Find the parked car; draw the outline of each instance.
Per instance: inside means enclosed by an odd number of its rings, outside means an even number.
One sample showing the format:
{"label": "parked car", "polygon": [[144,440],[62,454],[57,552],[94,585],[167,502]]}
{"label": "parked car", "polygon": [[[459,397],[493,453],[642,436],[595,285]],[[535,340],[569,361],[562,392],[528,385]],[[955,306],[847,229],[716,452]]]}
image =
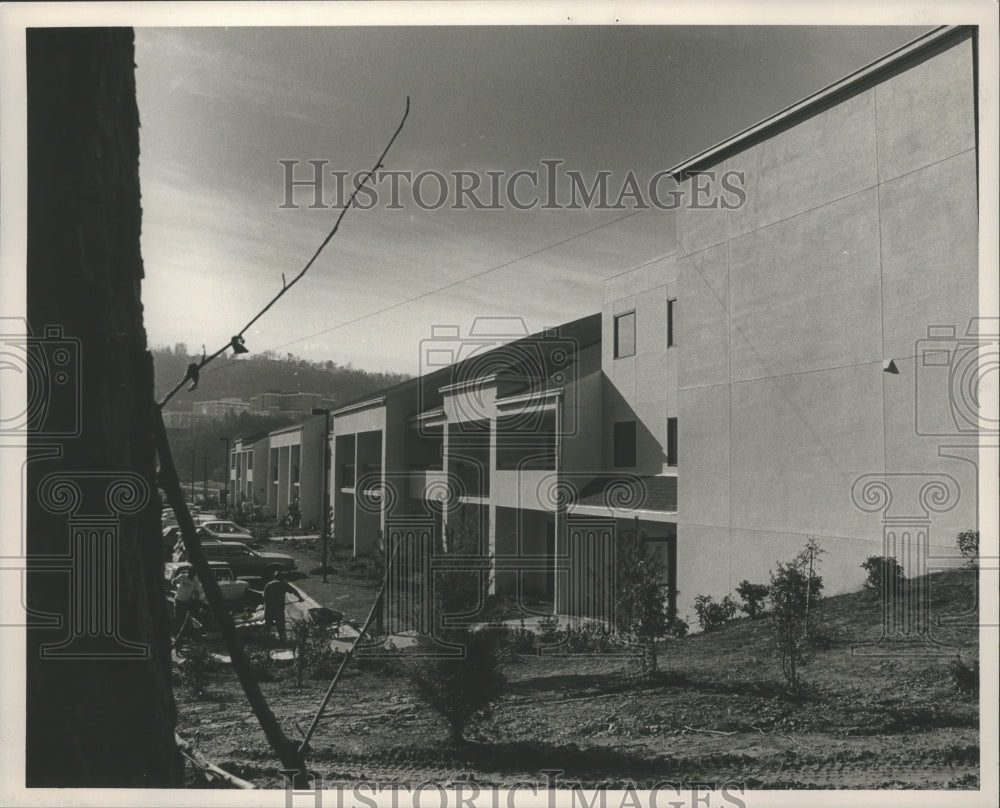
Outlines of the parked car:
{"label": "parked car", "polygon": [[277,571],[291,571],[296,569],[296,562],[292,557],[278,553],[258,552],[239,542],[218,541],[209,543],[203,542],[203,548],[207,557],[211,560],[226,562],[239,576],[260,577],[270,575]]}
{"label": "parked car", "polygon": [[[175,557],[178,551],[182,549],[181,532],[179,526],[175,525],[163,529],[162,536],[165,560],[179,561],[185,559]],[[196,534],[203,545],[207,542],[216,542],[221,541],[219,537],[211,531],[201,526],[196,526]]]}
{"label": "parked car", "polygon": [[[210,561],[209,563],[226,601],[239,601],[245,597],[249,588],[249,582],[237,578],[230,566],[224,562]],[[191,566],[190,562],[170,562],[164,565],[164,584],[170,594],[174,592],[178,578],[185,575]]]}
{"label": "parked car", "polygon": [[201,526],[215,534],[222,540],[231,541],[247,542],[253,540],[253,536],[244,528],[229,520],[221,520],[214,519],[201,522]]}

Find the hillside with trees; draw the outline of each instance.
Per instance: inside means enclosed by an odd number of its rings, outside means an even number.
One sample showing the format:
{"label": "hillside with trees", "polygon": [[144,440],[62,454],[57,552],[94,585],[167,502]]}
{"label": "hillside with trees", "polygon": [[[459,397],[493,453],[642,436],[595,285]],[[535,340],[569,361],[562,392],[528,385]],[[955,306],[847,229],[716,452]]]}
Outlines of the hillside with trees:
{"label": "hillside with trees", "polygon": [[[185,388],[167,404],[166,411],[190,411],[193,403],[230,397],[245,400],[268,389],[317,393],[344,403],[393,385],[409,378],[406,374],[369,372],[331,361],[309,361],[289,353],[282,357],[270,350],[237,359],[230,355],[218,359],[203,371],[198,388],[190,393]],[[184,342],[171,347],[153,348],[156,394],[159,400],[185,375],[188,364],[201,358],[190,354]]]}

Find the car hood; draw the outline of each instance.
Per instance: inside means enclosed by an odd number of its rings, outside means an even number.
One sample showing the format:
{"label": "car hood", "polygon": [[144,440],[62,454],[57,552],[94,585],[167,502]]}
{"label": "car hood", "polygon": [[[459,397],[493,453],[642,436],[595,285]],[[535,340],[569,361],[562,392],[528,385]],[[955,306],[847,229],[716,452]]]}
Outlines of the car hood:
{"label": "car hood", "polygon": [[260,552],[260,555],[265,558],[278,560],[282,560],[293,561],[292,557],[284,554],[269,552]]}

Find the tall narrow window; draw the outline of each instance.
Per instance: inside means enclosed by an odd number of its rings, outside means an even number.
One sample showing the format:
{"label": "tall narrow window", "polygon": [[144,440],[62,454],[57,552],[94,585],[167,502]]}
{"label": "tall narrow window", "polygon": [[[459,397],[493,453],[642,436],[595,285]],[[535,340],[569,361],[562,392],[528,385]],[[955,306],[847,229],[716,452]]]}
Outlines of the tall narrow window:
{"label": "tall narrow window", "polygon": [[614,317],[614,358],[634,357],[636,349],[635,318],[635,311]]}
{"label": "tall narrow window", "polygon": [[671,347],[676,345],[675,336],[676,298],[667,300],[667,346]]}
{"label": "tall narrow window", "polygon": [[613,441],[613,462],[615,467],[626,468],[636,467],[636,421],[630,421],[626,422],[618,422],[614,424]]}
{"label": "tall narrow window", "polygon": [[670,416],[667,420],[667,466],[676,466],[678,455],[678,441],[677,418]]}

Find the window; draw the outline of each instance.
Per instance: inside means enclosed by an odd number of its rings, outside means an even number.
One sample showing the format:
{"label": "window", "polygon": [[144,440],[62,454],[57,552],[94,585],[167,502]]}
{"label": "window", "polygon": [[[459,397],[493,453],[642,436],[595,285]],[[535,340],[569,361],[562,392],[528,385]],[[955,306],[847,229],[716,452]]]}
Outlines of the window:
{"label": "window", "polygon": [[667,466],[677,466],[677,451],[678,445],[677,418],[667,418]]}
{"label": "window", "polygon": [[635,311],[616,316],[614,320],[614,358],[621,358],[635,356]]}
{"label": "window", "polygon": [[672,347],[676,345],[675,336],[676,298],[667,300],[667,346]]}
{"label": "window", "polygon": [[237,456],[235,452],[234,451],[231,455],[231,459],[230,460],[231,464],[230,468],[236,468],[237,462]]}
{"label": "window", "polygon": [[247,454],[247,469],[253,469],[253,453],[251,452]]}
{"label": "window", "polygon": [[614,424],[613,445],[613,463],[615,467],[636,467],[636,422],[631,420],[626,422],[618,422]]}

